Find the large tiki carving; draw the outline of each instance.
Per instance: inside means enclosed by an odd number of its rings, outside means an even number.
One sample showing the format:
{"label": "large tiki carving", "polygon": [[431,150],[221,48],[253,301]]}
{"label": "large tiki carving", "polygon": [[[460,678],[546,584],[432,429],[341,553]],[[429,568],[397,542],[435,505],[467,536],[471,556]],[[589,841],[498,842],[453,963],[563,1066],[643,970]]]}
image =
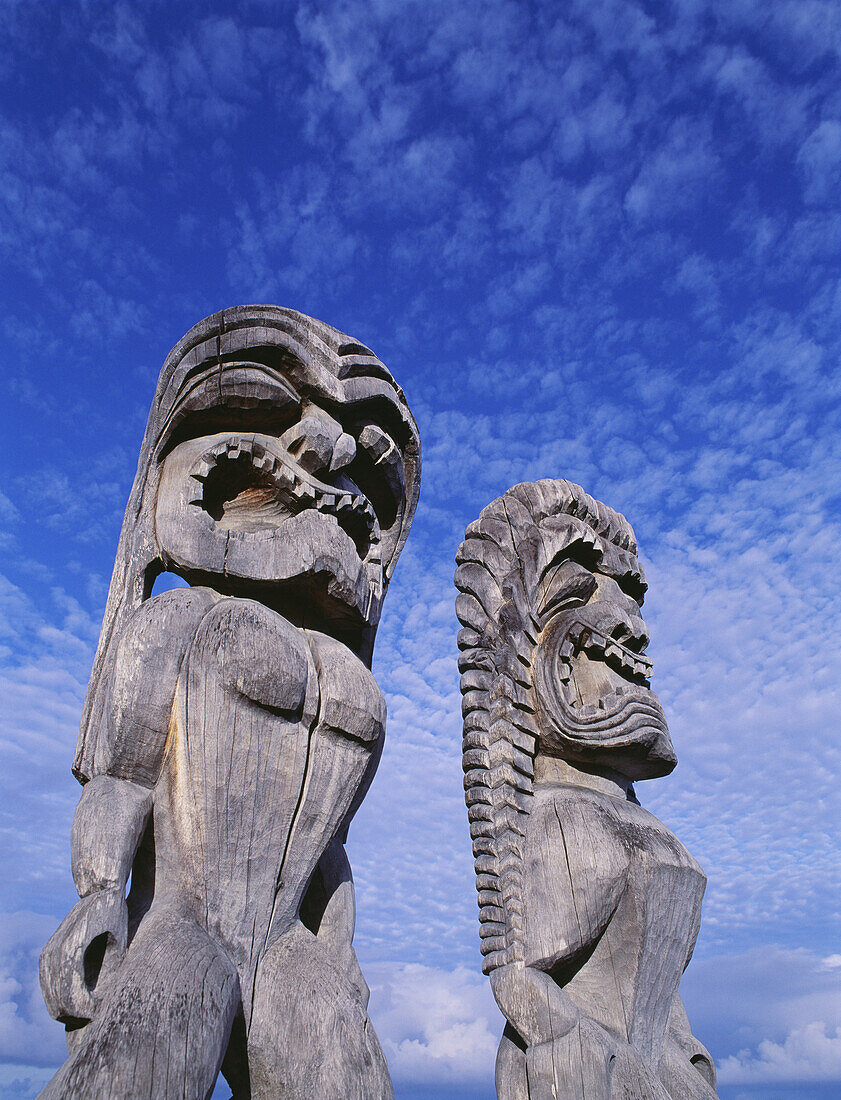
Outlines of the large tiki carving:
{"label": "large tiki carving", "polygon": [[487,507],[469,528],[456,560],[463,702],[465,787],[475,854],[484,967],[507,1023],[496,1060],[499,1100],[632,1100],[686,1100],[716,1097],[715,1074],[711,1056],[692,1034],[677,988],[697,937],[705,878],[697,863],[663,824],[638,804],[632,782],[669,774],[676,762],[663,711],[649,684],[648,637],[640,610],[646,586],[632,529],[624,518],[563,479],[517,485]]}
{"label": "large tiki carving", "polygon": [[[411,523],[419,489],[418,431],[399,387],[372,352],[332,328],[295,311],[249,305],[214,314],[193,328],[171,352],[162,369],[125,518],[73,768],[84,786],[72,830],[72,866],[80,900],[47,945],[41,959],[42,988],[51,1014],[66,1024],[70,1056],[42,1097],[205,1098],[222,1069],[236,1097],[378,1099],[393,1096],[384,1059],[366,1012],[368,992],[353,950],[354,890],[344,845],[347,828],[374,775],[384,740],[385,705],[369,666],[386,585]],[[192,587],[149,595],[162,569],[179,573]]]}

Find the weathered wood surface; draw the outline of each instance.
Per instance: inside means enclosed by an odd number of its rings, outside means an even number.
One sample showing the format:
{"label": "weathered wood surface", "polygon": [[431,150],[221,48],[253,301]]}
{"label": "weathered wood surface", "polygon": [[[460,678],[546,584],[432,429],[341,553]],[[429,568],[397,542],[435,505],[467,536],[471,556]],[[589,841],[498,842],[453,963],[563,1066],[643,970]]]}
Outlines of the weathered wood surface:
{"label": "weathered wood surface", "polygon": [[[353,882],[344,847],[348,826],[372,779],[383,747],[386,705],[368,667],[383,595],[415,509],[419,472],[418,432],[401,392],[373,354],[320,322],[277,307],[238,307],[202,321],[179,343],[164,363],[124,524],[76,755],[75,771],[84,785],[72,830],[72,868],[80,899],[41,954],[41,980],[48,1008],[67,1028],[69,1059],[40,1095],[47,1097],[205,1098],[222,1070],[236,1097],[379,1100],[393,1095],[383,1054],[366,1013],[368,991],[352,946],[355,917]],[[193,586],[149,597],[154,576],[164,568],[178,572]]]}
{"label": "weathered wood surface", "polygon": [[486,508],[470,527],[456,559],[464,724],[465,789],[475,857],[484,967],[507,1023],[498,1051],[496,1078],[499,1100],[700,1100],[716,1096],[713,1059],[692,1033],[677,989],[698,935],[705,878],[699,865],[663,824],[638,804],[632,782],[669,773],[676,762],[662,707],[649,685],[648,635],[640,611],[646,585],[628,521],[568,482],[548,480],[514,487]]}

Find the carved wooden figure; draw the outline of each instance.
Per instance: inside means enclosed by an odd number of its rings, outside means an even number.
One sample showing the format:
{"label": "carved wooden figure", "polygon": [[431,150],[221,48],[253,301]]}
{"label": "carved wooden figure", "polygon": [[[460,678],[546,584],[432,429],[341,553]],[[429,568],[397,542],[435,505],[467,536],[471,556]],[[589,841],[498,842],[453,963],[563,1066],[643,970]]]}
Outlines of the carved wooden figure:
{"label": "carved wooden figure", "polygon": [[[385,704],[370,671],[373,640],[388,580],[411,523],[419,488],[419,435],[401,390],[373,353],[327,325],[289,309],[246,305],[218,313],[197,324],[173,349],[162,368],[122,532],[73,769],[84,786],[72,829],[72,873],[81,898],[42,952],[41,982],[48,1009],[66,1025],[70,1057],[40,1095],[50,1098],[203,1098],[210,1095],[221,1068],[236,1097],[379,1100],[393,1095],[383,1054],[366,1013],[368,991],[353,950],[354,890],[344,845],[348,825],[370,784],[383,747]],[[149,596],[161,570],[178,572],[192,586]]]}
{"label": "carved wooden figure", "polygon": [[517,485],[487,507],[469,528],[456,560],[463,702],[465,787],[475,854],[484,968],[507,1023],[498,1053],[496,1075],[499,1100],[700,1100],[717,1096],[712,1058],[692,1034],[677,988],[698,934],[705,878],[701,868],[666,827],[635,800],[633,781],[668,774],[676,761],[660,702],[649,686],[648,636],[640,611],[646,586],[632,530],[625,518],[564,479]]}

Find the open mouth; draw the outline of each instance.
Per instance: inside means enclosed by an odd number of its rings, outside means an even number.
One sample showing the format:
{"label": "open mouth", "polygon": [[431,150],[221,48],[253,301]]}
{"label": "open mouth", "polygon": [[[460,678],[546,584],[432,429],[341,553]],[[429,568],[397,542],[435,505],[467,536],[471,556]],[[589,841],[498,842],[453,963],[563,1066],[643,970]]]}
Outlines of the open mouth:
{"label": "open mouth", "polygon": [[646,656],[632,650],[590,625],[577,622],[571,625],[557,653],[556,674],[561,686],[563,700],[579,719],[588,718],[600,719],[617,714],[633,702],[649,702],[652,698],[650,687],[652,663]]}
{"label": "open mouth", "polygon": [[190,502],[206,511],[223,529],[255,532],[279,528],[283,521],[311,508],[337,524],[353,542],[360,559],[370,561],[375,555],[380,539],[379,525],[372,506],[366,497],[348,482],[348,488],[322,482],[303,470],[287,452],[268,448],[253,437],[228,436],[204,453],[197,471],[191,476],[203,486],[200,498]]}

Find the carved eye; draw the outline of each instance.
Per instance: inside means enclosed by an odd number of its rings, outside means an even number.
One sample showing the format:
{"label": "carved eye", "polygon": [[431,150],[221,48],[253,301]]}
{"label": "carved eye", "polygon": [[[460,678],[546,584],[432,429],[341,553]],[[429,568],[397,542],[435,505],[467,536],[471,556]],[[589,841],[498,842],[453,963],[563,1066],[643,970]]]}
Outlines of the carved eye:
{"label": "carved eye", "polygon": [[594,593],[597,584],[595,576],[580,563],[567,559],[547,571],[541,583],[538,605],[538,614],[542,624],[558,612],[585,605]]}

